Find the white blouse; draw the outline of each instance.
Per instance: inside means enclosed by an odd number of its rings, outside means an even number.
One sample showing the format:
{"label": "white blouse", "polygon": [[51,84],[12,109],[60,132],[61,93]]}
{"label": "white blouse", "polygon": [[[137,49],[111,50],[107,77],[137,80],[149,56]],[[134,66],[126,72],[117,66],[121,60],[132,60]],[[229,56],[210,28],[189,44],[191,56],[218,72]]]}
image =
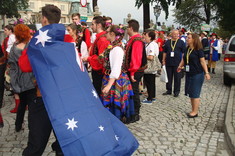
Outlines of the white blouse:
{"label": "white blouse", "polygon": [[158,56],[159,54],[159,48],[158,44],[154,41],[153,41],[148,44],[146,44],[146,55],[149,56],[149,55],[154,56]]}
{"label": "white blouse", "polygon": [[124,52],[122,48],[120,47],[114,47],[110,52],[109,56],[110,62],[111,72],[109,77],[112,78],[118,79],[121,73],[122,66],[123,62]]}
{"label": "white blouse", "polygon": [[16,41],[15,36],[14,34],[10,34],[9,37],[7,44],[7,49],[6,50],[9,54],[12,47],[15,42]]}
{"label": "white blouse", "polygon": [[81,56],[82,58],[87,57],[89,56],[86,43],[83,41],[82,41],[80,49],[81,51]]}

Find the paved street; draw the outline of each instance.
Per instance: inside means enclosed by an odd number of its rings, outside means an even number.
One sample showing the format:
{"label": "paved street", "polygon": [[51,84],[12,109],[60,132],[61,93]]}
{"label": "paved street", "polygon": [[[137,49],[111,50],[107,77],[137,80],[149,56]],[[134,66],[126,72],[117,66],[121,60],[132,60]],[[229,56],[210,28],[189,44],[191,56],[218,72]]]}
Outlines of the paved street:
{"label": "paved street", "polygon": [[[184,80],[183,78],[180,96],[176,98],[171,95],[169,96],[160,95],[167,90],[165,90],[165,84],[159,81],[157,77],[157,100],[151,105],[143,105],[141,108],[141,120],[137,122],[128,125],[129,129],[132,131],[139,141],[140,145],[138,150],[133,154],[137,156],[161,156],[159,155],[168,156],[193,156],[191,155],[200,156],[208,155],[206,156],[230,156],[224,137],[224,121],[230,88],[223,85],[222,78],[222,63],[220,61],[216,70],[216,75],[212,75],[211,81],[205,82],[202,90],[199,117],[194,119],[188,119],[185,114],[191,110],[190,99],[184,95]],[[13,106],[13,101],[12,97],[5,96],[5,104],[2,111],[5,126],[0,131],[0,156],[17,156],[21,155],[23,149],[26,145],[28,132],[27,127],[27,118],[25,118],[25,130],[17,133],[14,130],[15,114],[8,113]],[[51,150],[50,146],[54,139],[52,135],[49,144],[43,156],[50,156],[55,155]]]}

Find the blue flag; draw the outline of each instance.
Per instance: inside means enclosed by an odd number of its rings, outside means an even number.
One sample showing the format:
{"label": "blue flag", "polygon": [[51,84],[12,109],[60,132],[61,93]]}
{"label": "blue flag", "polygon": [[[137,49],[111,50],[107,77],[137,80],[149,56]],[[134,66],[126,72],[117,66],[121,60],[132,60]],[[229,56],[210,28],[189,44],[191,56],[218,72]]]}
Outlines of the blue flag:
{"label": "blue flag", "polygon": [[74,44],[64,42],[65,28],[62,24],[52,24],[43,27],[35,34],[30,43],[27,52],[31,64],[48,113],[51,122],[63,152],[65,156],[130,156],[138,147],[138,142],[126,126],[110,113],[107,109],[103,107],[86,71],[79,60],[75,49]]}

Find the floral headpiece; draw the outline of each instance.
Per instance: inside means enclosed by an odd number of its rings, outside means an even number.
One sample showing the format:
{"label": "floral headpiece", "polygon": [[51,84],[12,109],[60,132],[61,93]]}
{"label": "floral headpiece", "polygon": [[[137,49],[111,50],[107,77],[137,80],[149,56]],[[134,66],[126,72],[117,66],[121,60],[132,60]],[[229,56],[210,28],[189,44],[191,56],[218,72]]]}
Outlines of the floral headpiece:
{"label": "floral headpiece", "polygon": [[14,22],[14,25],[20,24],[24,24],[24,20],[21,18],[20,19],[16,19],[18,20]]}
{"label": "floral headpiece", "polygon": [[117,29],[116,27],[116,31],[119,33],[117,34],[115,39],[117,40],[118,39],[122,36],[124,35],[125,30],[121,29],[123,28],[118,27]]}
{"label": "floral headpiece", "polygon": [[107,28],[113,25],[112,23],[108,22],[106,22],[105,25],[106,29]]}
{"label": "floral headpiece", "polygon": [[81,24],[82,23],[76,23],[77,27],[78,34],[77,35],[81,37],[83,37],[83,29],[84,29]]}
{"label": "floral headpiece", "polygon": [[121,34],[124,34],[125,31],[121,28],[117,28],[116,31],[117,31]]}

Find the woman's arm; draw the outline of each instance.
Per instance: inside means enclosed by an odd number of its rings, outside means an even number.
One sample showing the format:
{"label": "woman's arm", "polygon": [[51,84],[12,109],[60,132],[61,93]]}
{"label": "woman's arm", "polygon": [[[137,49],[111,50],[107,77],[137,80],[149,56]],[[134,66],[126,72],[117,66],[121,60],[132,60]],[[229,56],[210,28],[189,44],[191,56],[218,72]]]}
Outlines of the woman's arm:
{"label": "woman's arm", "polygon": [[111,88],[116,79],[118,79],[121,73],[121,69],[123,61],[124,53],[124,52],[120,47],[116,47],[110,52],[109,56],[110,62],[111,72],[109,76],[109,81],[107,85],[106,85],[102,91],[105,94],[107,94]]}
{"label": "woman's arm", "polygon": [[201,59],[200,57],[200,62],[205,73],[205,76],[206,80],[210,80],[210,76],[208,70],[205,59],[203,56]]}

